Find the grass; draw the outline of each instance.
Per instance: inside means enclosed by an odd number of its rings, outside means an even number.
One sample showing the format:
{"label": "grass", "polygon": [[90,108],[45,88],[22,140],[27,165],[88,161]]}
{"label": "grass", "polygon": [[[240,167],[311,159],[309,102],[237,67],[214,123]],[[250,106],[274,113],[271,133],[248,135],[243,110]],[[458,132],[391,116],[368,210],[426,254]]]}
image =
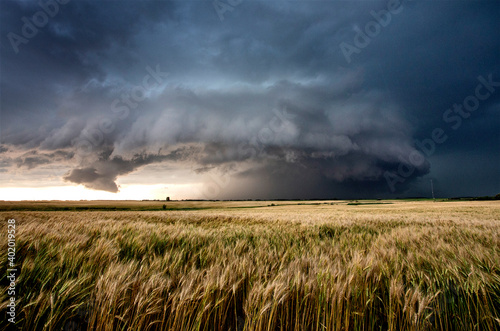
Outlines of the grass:
{"label": "grass", "polygon": [[[500,203],[492,201],[460,202],[394,201],[390,204],[361,204],[354,208],[345,202],[304,204],[282,202],[270,207],[270,201],[250,202],[167,202],[176,210],[140,211],[115,210],[19,211],[11,204],[11,210],[0,212],[0,219],[16,218],[16,261],[18,267],[16,325],[23,330],[69,330],[77,326],[82,330],[411,330],[499,330],[500,324]],[[1,284],[0,309],[5,317],[7,302],[7,240],[3,240],[0,260]],[[140,202],[123,202],[117,208],[136,208]],[[112,201],[93,205],[113,207]],[[2,319],[0,327],[7,328],[7,319]],[[64,207],[64,203],[53,203],[57,207]],[[159,210],[164,202],[157,202]]]}

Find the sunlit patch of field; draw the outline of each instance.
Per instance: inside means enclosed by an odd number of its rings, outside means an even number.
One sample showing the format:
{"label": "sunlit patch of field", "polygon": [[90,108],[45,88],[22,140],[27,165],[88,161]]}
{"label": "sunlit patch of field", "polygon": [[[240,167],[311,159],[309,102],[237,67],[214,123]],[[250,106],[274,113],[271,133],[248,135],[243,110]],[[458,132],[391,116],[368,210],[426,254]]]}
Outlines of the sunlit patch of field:
{"label": "sunlit patch of field", "polygon": [[[44,203],[35,208],[35,203],[0,203],[1,220],[16,219],[16,260],[20,273],[17,280],[17,324],[24,330],[60,330],[78,325],[81,329],[114,330],[500,330],[500,202],[364,201],[360,204],[344,201],[150,202],[107,202]],[[7,243],[1,241],[0,270],[2,277],[1,309],[4,316],[9,298],[6,291]]]}

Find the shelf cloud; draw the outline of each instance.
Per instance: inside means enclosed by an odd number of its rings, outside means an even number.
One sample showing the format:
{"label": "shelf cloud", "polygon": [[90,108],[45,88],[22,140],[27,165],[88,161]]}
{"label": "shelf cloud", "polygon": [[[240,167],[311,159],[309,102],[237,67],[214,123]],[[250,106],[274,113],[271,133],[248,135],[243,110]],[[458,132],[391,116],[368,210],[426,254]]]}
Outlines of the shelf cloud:
{"label": "shelf cloud", "polygon": [[[500,175],[496,167],[488,166],[478,175],[477,164],[500,164],[500,66],[499,9],[498,2],[348,1],[292,2],[245,1],[222,12],[209,1],[127,1],[127,5],[113,1],[1,1],[1,57],[0,176],[7,176],[18,171],[28,172],[38,167],[66,166],[63,182],[83,185],[90,189],[118,192],[117,180],[155,165],[165,167],[163,171],[217,176],[215,194],[205,193],[204,198],[301,198],[427,196],[427,179],[435,178],[437,195],[486,195],[500,192]],[[491,82],[481,91],[489,93],[465,116],[453,110],[454,105],[470,102],[481,79]],[[474,162],[464,162],[461,176],[473,176],[462,182],[453,173],[465,155],[471,155]],[[448,118],[461,115],[460,128]]]}

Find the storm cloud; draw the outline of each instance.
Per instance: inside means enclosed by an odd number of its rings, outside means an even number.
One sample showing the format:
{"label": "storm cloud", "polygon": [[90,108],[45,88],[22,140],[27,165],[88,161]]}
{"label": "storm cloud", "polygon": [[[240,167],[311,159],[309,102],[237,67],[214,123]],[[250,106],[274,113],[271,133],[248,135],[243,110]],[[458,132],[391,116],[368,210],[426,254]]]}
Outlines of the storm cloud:
{"label": "storm cloud", "polygon": [[[1,83],[0,145],[2,177],[19,168],[27,172],[40,166],[68,165],[63,181],[98,190],[118,192],[117,180],[152,165],[164,165],[169,173],[206,174],[204,198],[305,198],[427,196],[429,179],[435,179],[437,195],[445,196],[497,194],[500,190],[500,173],[493,165],[500,163],[500,86],[500,26],[498,2],[406,1],[245,1],[222,14],[210,1],[84,1],[58,2],[51,0],[40,3],[33,1],[1,1]],[[452,109],[474,94],[479,83],[489,77],[493,84],[483,88],[479,107],[462,115]],[[37,28],[35,15],[50,3],[58,11]],[[444,115],[448,109],[461,118],[458,129]],[[26,20],[38,30],[35,36],[24,36]],[[473,155],[474,162],[461,162],[465,155]],[[28,41],[20,43],[13,39],[14,34]],[[476,165],[483,164],[481,177],[477,174]]]}

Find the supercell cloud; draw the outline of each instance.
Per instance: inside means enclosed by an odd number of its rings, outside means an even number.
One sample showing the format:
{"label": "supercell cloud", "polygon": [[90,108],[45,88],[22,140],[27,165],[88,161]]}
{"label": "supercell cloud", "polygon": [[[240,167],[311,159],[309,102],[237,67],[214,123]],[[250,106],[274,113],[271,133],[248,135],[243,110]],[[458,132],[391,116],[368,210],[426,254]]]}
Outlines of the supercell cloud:
{"label": "supercell cloud", "polygon": [[154,165],[159,182],[168,184],[166,177],[191,184],[198,177],[205,185],[201,198],[321,198],[429,196],[429,179],[433,179],[440,196],[489,195],[500,193],[500,174],[495,164],[500,164],[500,7],[496,1],[249,1],[234,2],[216,1],[80,1],[1,1],[1,55],[0,182],[21,171],[25,177],[37,169],[65,169],[58,179],[66,185],[80,184],[90,189],[119,192],[118,180],[137,173],[136,181]]}

